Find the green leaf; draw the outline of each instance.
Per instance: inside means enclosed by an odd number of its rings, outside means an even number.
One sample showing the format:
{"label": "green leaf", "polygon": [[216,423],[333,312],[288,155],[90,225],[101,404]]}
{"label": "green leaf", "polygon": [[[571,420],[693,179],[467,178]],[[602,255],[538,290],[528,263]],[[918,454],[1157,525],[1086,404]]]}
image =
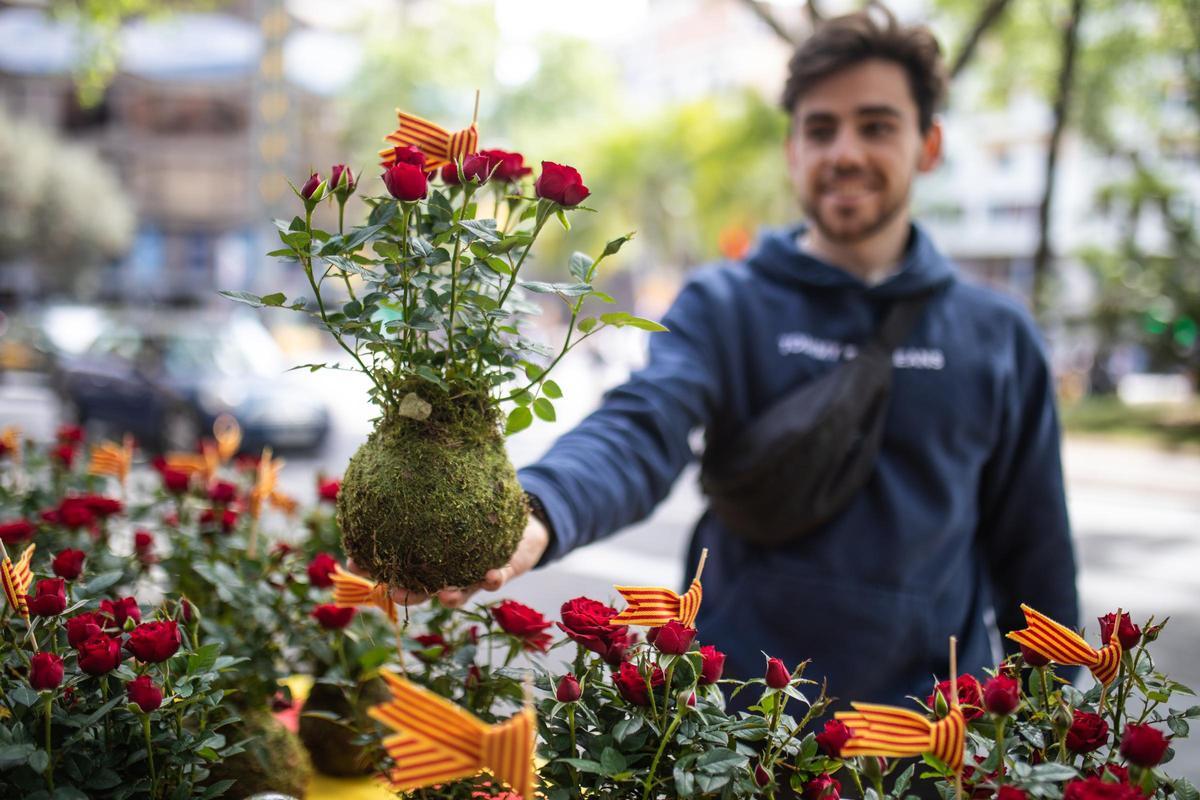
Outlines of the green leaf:
{"label": "green leaf", "polygon": [[356,300],[352,300],[343,306],[343,313],[350,318],[356,318],[361,315],[363,308],[361,303]]}
{"label": "green leaf", "polygon": [[234,301],[246,304],[252,307],[258,308],[263,306],[262,300],[259,296],[245,291],[234,291],[220,290],[219,294]]}
{"label": "green leaf", "polygon": [[714,748],[706,752],[697,759],[696,766],[703,771],[714,774],[727,773],[744,765],[748,762],[748,757],[725,748]]}
{"label": "green leaf", "polygon": [[541,366],[531,362],[522,362],[523,369],[528,379],[535,382],[538,379],[544,374],[544,370]]}
{"label": "green leaf", "polygon": [[27,763],[29,767],[39,774],[44,772],[49,763],[49,755],[44,749],[37,749],[29,757]]}
{"label": "green leaf", "polygon": [[541,419],[548,422],[554,422],[556,419],[556,413],[552,403],[546,397],[539,397],[534,401],[533,406],[534,413]]}
{"label": "green leaf", "polygon": [[195,652],[188,656],[188,665],[187,670],[190,675],[209,671],[213,668],[220,653],[221,645],[214,642],[202,646]]}
{"label": "green leaf", "polygon": [[511,266],[503,258],[496,256],[490,256],[485,259],[485,263],[493,270],[498,273],[507,276],[512,274],[513,270]]}
{"label": "green leaf", "polygon": [[31,753],[35,750],[35,746],[31,743],[21,743],[19,744],[13,744],[0,747],[0,770],[5,770],[25,763],[29,758]]}
{"label": "green leaf", "polygon": [[355,230],[350,237],[343,242],[341,248],[341,252],[351,253],[359,249],[362,244],[375,237],[382,230],[386,227],[386,224],[373,224]]}
{"label": "green leaf", "polygon": [[579,280],[586,282],[589,278],[589,271],[594,262],[590,256],[580,252],[575,252],[570,256],[569,263],[569,270],[571,274]]}
{"label": "green leaf", "polygon": [[1063,781],[1078,777],[1078,772],[1073,768],[1064,764],[1052,763],[1044,763],[1033,767],[1030,771],[1030,778],[1035,781]]}
{"label": "green leaf", "polygon": [[76,594],[81,597],[92,597],[104,592],[108,589],[117,584],[122,579],[123,573],[120,569],[103,573],[95,576],[81,587],[76,590]]}
{"label": "green leaf", "polygon": [[552,283],[536,281],[522,281],[521,285],[528,290],[540,293],[554,293],[568,297],[585,295],[591,292],[592,288],[589,284],[583,283],[570,284],[562,283]]}
{"label": "green leaf", "polygon": [[562,208],[556,209],[556,216],[560,224],[564,230],[569,232],[571,229],[571,225],[567,217]]}
{"label": "green leaf", "polygon": [[527,390],[522,389],[512,396],[512,401],[521,406],[529,406],[533,401],[533,395]]}
{"label": "green leaf", "polygon": [[[72,786],[57,786],[52,796],[52,800],[89,800],[89,796],[79,789]],[[89,787],[93,789],[101,788],[89,779]]]}
{"label": "green leaf", "polygon": [[505,434],[510,435],[518,432],[530,426],[533,418],[532,413],[528,407],[520,406],[511,411],[507,419]]}
{"label": "green leaf", "polygon": [[578,321],[576,326],[578,330],[585,334],[588,333],[595,328],[598,323],[597,319],[593,317],[586,317]]}
{"label": "green leaf", "polygon": [[633,716],[622,720],[615,725],[613,729],[613,738],[616,743],[620,744],[643,727],[643,719],[638,716]]}
{"label": "green leaf", "polygon": [[1177,800],[1200,800],[1200,793],[1194,785],[1186,778],[1179,778],[1174,783],[1174,792]]}
{"label": "green leaf", "polygon": [[263,306],[277,307],[282,305],[286,300],[286,296],[282,293],[277,292],[268,295],[264,295],[261,299]]}
{"label": "green leaf", "polygon": [[1181,738],[1186,738],[1189,734],[1189,725],[1182,717],[1172,716],[1167,718],[1167,724],[1171,731],[1177,736]]}
{"label": "green leaf", "polygon": [[627,766],[626,758],[618,751],[611,747],[605,747],[602,751],[600,761],[600,765],[605,775],[612,776],[626,770]]}
{"label": "green leaf", "polygon": [[666,327],[654,321],[634,316],[626,312],[611,312],[600,315],[600,319],[608,324],[616,326],[627,326],[649,331],[668,331]]}
{"label": "green leaf", "polygon": [[542,383],[542,390],[546,397],[553,399],[558,399],[562,397],[562,392],[557,383],[552,380],[547,380]]}
{"label": "green leaf", "polygon": [[267,253],[267,257],[279,257],[293,259],[295,258],[295,251],[290,248],[284,248],[271,251]]}
{"label": "green leaf", "polygon": [[469,235],[483,242],[494,243],[500,242],[500,238],[497,234],[496,229],[496,221],[493,219],[486,219],[482,220],[463,220],[456,223],[456,226],[464,231]]}

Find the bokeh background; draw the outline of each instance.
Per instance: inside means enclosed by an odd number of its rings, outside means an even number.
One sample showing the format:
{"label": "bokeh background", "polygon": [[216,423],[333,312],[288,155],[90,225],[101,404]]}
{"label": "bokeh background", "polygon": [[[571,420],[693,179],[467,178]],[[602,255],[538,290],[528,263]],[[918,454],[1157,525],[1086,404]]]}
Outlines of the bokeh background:
{"label": "bokeh background", "polygon": [[[620,306],[652,318],[662,313],[689,270],[711,259],[744,255],[760,228],[796,218],[781,159],[785,120],[776,103],[789,50],[827,16],[857,8],[859,2],[722,0],[208,0],[31,0],[0,3],[0,420],[47,439],[60,421],[75,419],[101,434],[124,426],[163,446],[193,440],[218,411],[231,410],[263,440],[288,451],[285,481],[299,495],[312,497],[316,473],[338,475],[371,426],[364,382],[348,372],[284,372],[294,364],[337,361],[337,355],[301,315],[284,311],[255,316],[217,295],[218,289],[302,293],[299,273],[263,255],[276,246],[272,218],[290,219],[298,209],[288,185],[342,161],[362,172],[360,192],[379,193],[375,153],[399,106],[457,129],[469,123],[478,88],[481,143],[579,167],[597,215],[576,215],[573,233],[548,235],[531,267],[532,277],[559,278],[572,250],[593,251],[606,237],[637,230],[600,285]],[[1160,664],[1186,683],[1200,684],[1200,410],[1195,391],[1200,360],[1200,0],[898,0],[890,6],[903,19],[930,23],[942,42],[953,76],[944,164],[915,189],[915,213],[964,273],[1029,304],[1047,341],[1059,387],[1070,504],[1082,565],[1080,584],[1088,619],[1122,606],[1139,617],[1172,615]],[[703,504],[690,469],[652,519],[505,590],[547,612],[582,592],[605,598],[612,582],[679,582],[682,545]],[[534,458],[644,358],[643,333],[608,330],[568,356],[557,379],[566,392],[556,425],[541,423],[509,440],[518,465]],[[1180,746],[1175,772],[1200,778],[1200,744]],[[541,321],[548,336],[565,321],[548,305]]]}

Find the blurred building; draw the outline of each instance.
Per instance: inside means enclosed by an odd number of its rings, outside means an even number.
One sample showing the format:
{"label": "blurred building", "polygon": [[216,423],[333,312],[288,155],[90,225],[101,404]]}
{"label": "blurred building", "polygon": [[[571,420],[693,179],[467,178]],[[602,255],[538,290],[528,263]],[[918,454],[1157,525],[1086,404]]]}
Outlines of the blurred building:
{"label": "blurred building", "polygon": [[281,0],[235,0],[210,13],[180,13],[132,20],[119,32],[117,73],[97,105],[80,105],[72,74],[87,58],[94,39],[69,22],[54,19],[41,9],[0,5],[0,100],[10,115],[31,120],[91,147],[114,165],[138,209],[138,225],[131,251],[99,280],[100,295],[129,300],[213,301],[215,288],[252,288],[261,282],[261,254],[272,246],[263,223],[273,216],[291,216],[293,199],[286,183],[313,165],[329,165],[334,153],[336,123],[323,99],[354,71],[328,67],[327,53],[352,58],[351,48],[327,34],[297,26]]}

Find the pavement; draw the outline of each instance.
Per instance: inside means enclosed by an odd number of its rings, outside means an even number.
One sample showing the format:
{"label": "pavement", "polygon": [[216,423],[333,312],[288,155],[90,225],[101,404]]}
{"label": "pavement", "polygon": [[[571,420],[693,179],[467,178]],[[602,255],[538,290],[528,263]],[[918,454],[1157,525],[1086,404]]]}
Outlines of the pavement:
{"label": "pavement", "polygon": [[[1085,621],[1122,607],[1136,619],[1171,617],[1170,623],[1155,649],[1160,669],[1182,683],[1200,689],[1200,454],[1116,444],[1104,440],[1068,437],[1063,448],[1069,507],[1080,561],[1079,585]],[[502,594],[555,616],[562,602],[580,595],[611,599],[614,583],[678,585],[682,582],[682,556],[690,530],[703,508],[694,469],[687,470],[651,518],[504,587]],[[290,458],[281,478],[285,488],[305,500],[313,499],[315,472],[338,475],[371,428],[372,409],[366,401],[365,379],[347,372],[314,372],[313,391],[326,399],[334,411],[333,433],[320,453]],[[560,366],[556,378],[566,396],[556,403],[558,422],[539,423],[509,439],[510,455],[517,466],[534,461],[557,437],[594,408],[604,390],[618,383],[637,362],[636,340],[628,340],[616,350],[627,355],[616,362],[593,353],[571,353]],[[17,423],[34,435],[49,436],[56,422],[54,404],[35,387],[8,381],[0,385],[0,426]],[[1200,781],[1200,730],[1180,745],[1170,773]]]}

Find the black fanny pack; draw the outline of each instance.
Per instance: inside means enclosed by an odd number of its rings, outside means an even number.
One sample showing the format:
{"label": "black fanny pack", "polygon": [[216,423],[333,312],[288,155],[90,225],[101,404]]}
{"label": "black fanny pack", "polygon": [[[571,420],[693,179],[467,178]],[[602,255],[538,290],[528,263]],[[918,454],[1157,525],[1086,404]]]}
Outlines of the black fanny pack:
{"label": "black fanny pack", "polygon": [[708,435],[699,478],[713,512],[732,532],[756,544],[771,547],[785,545],[828,521],[845,507],[872,474],[883,435],[892,382],[892,353],[912,328],[931,296],[927,294],[897,301],[888,310],[878,331],[853,357],[780,399],[734,437]]}

